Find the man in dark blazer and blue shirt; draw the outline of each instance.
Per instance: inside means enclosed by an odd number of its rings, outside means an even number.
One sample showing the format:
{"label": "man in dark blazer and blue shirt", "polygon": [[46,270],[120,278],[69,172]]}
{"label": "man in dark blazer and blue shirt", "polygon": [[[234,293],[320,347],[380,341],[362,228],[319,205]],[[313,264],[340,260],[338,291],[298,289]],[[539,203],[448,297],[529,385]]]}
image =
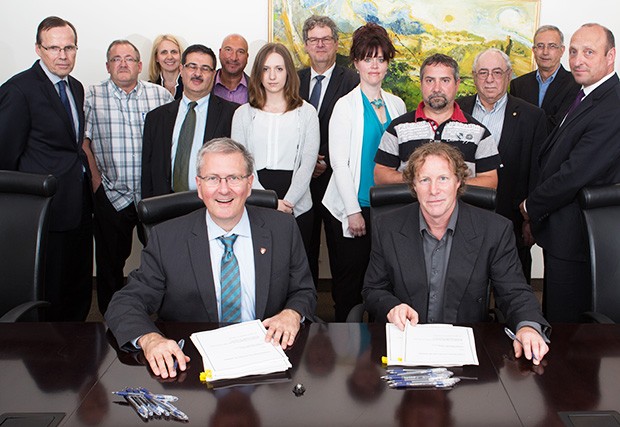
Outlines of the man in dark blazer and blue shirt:
{"label": "man in dark blazer and blue shirt", "polygon": [[[215,76],[216,59],[213,51],[204,45],[191,45],[183,52],[181,74],[184,85],[183,97],[157,108],[148,113],[145,119],[143,138],[141,191],[143,198],[172,193],[174,184],[174,171],[173,164],[177,151],[180,132],[191,102],[197,103],[195,108],[196,116],[189,164],[195,164],[195,156],[202,144],[214,138],[223,137],[230,137],[233,113],[239,105],[215,96],[212,92]],[[176,188],[182,192],[195,189],[191,166],[186,174],[186,184]]]}
{"label": "man in dark blazer and blue shirt", "polygon": [[45,298],[52,304],[46,312],[49,321],[84,321],[90,309],[92,286],[92,202],[89,190],[89,167],[82,146],[84,127],[84,90],[81,83],[69,75],[74,68],[77,51],[77,34],[73,25],[61,18],[52,16],[42,20],[37,30],[35,50],[40,59],[31,68],[12,77],[0,89],[0,169],[19,171],[38,174],[53,174],[57,180],[57,191],[51,203],[49,230],[45,266]]}
{"label": "man in dark blazer and blue shirt", "polygon": [[498,171],[498,180],[496,204],[496,212],[513,222],[518,251],[526,280],[530,283],[532,262],[530,248],[534,243],[528,223],[524,221],[519,209],[520,202],[527,197],[529,190],[535,185],[537,177],[537,161],[539,149],[547,135],[546,117],[543,110],[520,99],[506,93],[513,69],[506,53],[494,48],[479,53],[474,60],[473,69],[474,82],[477,89],[477,95],[469,96],[457,100],[462,109],[487,127],[498,144],[498,149],[503,165]]}
{"label": "man in dark blazer and blue shirt", "polygon": [[538,365],[548,350],[546,339],[550,331],[549,325],[542,315],[539,304],[522,273],[516,249],[512,224],[507,219],[486,210],[480,209],[459,201],[468,172],[463,156],[458,149],[445,143],[422,144],[413,152],[404,170],[404,180],[417,197],[417,202],[379,215],[373,224],[371,253],[362,293],[366,308],[378,321],[388,321],[403,329],[406,323],[471,323],[487,320],[491,285],[496,303],[504,315],[508,326],[517,333],[513,345],[516,357],[524,355]]}
{"label": "man in dark blazer and blue shirt", "polygon": [[[311,103],[315,102],[318,113],[320,128],[320,144],[318,158],[310,185],[314,215],[314,221],[309,253],[309,262],[315,284],[318,280],[318,261],[320,249],[321,223],[325,223],[327,244],[330,258],[335,255],[331,236],[342,231],[330,229],[330,222],[331,214],[321,203],[332,173],[329,161],[329,122],[336,102],[359,84],[359,76],[354,70],[336,64],[336,60],[338,45],[338,29],[332,18],[314,15],[305,20],[302,32],[306,51],[310,59],[310,67],[302,69],[298,73],[300,80],[300,96],[305,100]],[[319,87],[317,75],[321,81]],[[313,98],[312,92],[317,92]]]}
{"label": "man in dark blazer and blue shirt", "polygon": [[164,338],[149,316],[157,312],[160,321],[225,322],[225,287],[221,274],[226,270],[221,263],[222,255],[226,255],[221,239],[233,237],[232,249],[238,263],[240,294],[234,300],[239,303],[239,321],[261,319],[268,330],[267,338],[281,344],[283,348],[292,345],[304,319],[313,319],[316,306],[316,295],[299,230],[293,217],[273,209],[245,206],[245,202],[251,191],[253,179],[253,159],[244,147],[228,138],[218,138],[207,143],[199,150],[195,179],[199,196],[207,207],[181,217],[165,222],[155,227],[143,252],[140,268],[131,273],[127,285],[115,294],[106,313],[106,319],[120,347],[126,349],[141,348],[155,374],[163,377],[176,376],[172,355],[179,361],[179,368],[184,371],[188,360],[175,341]]}
{"label": "man in dark blazer and blue shirt", "polygon": [[569,62],[575,81],[583,87],[581,91],[567,114],[544,142],[539,155],[540,174],[537,184],[520,207],[525,220],[530,220],[535,240],[544,250],[545,280],[543,295],[543,307],[545,314],[550,321],[565,322],[578,322],[580,314],[591,309],[591,280],[586,231],[576,196],[580,189],[587,186],[615,184],[620,182],[620,145],[617,141],[620,130],[620,82],[614,68],[616,53],[614,37],[610,30],[598,24],[584,24],[572,36],[569,51]]}
{"label": "man in dark blazer and blue shirt", "polygon": [[534,36],[534,44],[532,49],[538,69],[514,79],[510,84],[510,94],[524,100],[545,110],[547,117],[547,124],[549,133],[560,122],[579,90],[579,86],[574,80],[570,72],[564,69],[560,62],[565,50],[563,33],[557,27],[549,25],[539,27]]}

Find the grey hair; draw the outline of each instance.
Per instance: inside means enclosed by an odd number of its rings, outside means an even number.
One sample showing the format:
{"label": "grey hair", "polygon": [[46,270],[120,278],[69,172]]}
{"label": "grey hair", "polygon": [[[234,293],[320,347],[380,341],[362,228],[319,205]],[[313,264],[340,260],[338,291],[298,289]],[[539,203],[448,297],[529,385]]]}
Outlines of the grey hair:
{"label": "grey hair", "polygon": [[227,137],[213,139],[204,144],[197,153],[196,173],[199,177],[200,174],[204,156],[208,153],[223,153],[227,154],[238,153],[242,153],[246,166],[246,175],[252,175],[254,168],[254,159],[251,153],[241,144]]}
{"label": "grey hair", "polygon": [[479,58],[484,54],[488,52],[492,52],[497,53],[502,57],[508,70],[512,69],[511,61],[506,53],[499,49],[495,48],[489,48],[477,54],[473,62],[473,71],[476,72],[478,68],[478,66]]}
{"label": "grey hair", "polygon": [[334,21],[327,16],[313,15],[308,18],[304,22],[302,31],[302,35],[304,42],[308,40],[308,32],[317,26],[330,28],[332,32],[332,36],[336,42],[338,39],[338,28]]}
{"label": "grey hair", "polygon": [[551,25],[543,25],[537,29],[534,35],[534,40],[540,33],[548,31],[553,31],[559,34],[561,43],[561,46],[564,46],[564,36],[562,32],[557,26]]}
{"label": "grey hair", "polygon": [[106,52],[106,58],[108,62],[111,58],[109,57],[111,49],[115,46],[120,45],[128,45],[132,47],[136,55],[136,58],[139,63],[141,59],[140,54],[140,53],[137,47],[131,42],[128,40],[121,39],[117,40],[114,40],[109,46]]}

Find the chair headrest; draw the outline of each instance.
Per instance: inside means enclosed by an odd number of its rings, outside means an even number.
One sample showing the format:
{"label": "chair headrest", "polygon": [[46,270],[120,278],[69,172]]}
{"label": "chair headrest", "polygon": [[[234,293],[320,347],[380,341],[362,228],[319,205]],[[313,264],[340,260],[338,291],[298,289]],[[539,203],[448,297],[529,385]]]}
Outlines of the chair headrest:
{"label": "chair headrest", "polygon": [[[411,192],[407,184],[390,184],[371,187],[370,192],[370,203],[372,207],[376,207],[395,204],[404,204],[413,202],[417,199]],[[489,188],[469,185],[465,185],[465,193],[461,196],[461,200],[469,204],[488,210],[494,211],[496,204],[496,191]]]}
{"label": "chair headrest", "polygon": [[0,170],[0,193],[16,193],[29,194],[46,197],[51,197],[56,193],[57,179],[52,175],[45,175],[33,174],[21,172],[4,170]]}
{"label": "chair headrest", "polygon": [[591,209],[609,206],[615,206],[620,205],[620,184],[614,184],[612,185],[583,188],[580,192],[578,198],[580,205],[582,209]]}

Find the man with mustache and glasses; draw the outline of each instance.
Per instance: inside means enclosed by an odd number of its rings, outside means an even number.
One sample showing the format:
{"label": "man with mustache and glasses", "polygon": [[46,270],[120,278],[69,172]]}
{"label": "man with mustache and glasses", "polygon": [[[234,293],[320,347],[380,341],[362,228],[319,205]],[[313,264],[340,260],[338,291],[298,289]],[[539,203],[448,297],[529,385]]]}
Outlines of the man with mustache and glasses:
{"label": "man with mustache and glasses", "polygon": [[413,151],[422,144],[430,142],[445,142],[461,151],[470,172],[467,184],[493,188],[497,188],[497,170],[500,166],[500,159],[496,142],[487,128],[470,115],[462,111],[454,101],[460,82],[458,65],[453,58],[442,54],[434,54],[424,60],[420,69],[420,77],[423,100],[416,110],[407,113],[393,120],[383,135],[375,159],[376,164],[374,174],[375,184],[403,183],[402,171]]}
{"label": "man with mustache and glasses", "polygon": [[181,74],[184,85],[183,97],[152,111],[145,118],[142,158],[142,198],[182,191],[195,190],[196,186],[190,165],[195,164],[197,152],[205,142],[217,137],[230,137],[233,113],[239,105],[211,95],[215,74],[216,58],[214,52],[209,48],[199,43],[188,47],[184,52],[181,59],[182,67]]}
{"label": "man with mustache and glasses", "polygon": [[150,110],[174,100],[172,96],[163,86],[138,80],[142,65],[138,48],[128,40],[115,40],[108,46],[106,66],[110,79],[89,87],[85,99],[85,137],[83,147],[88,158],[92,177],[92,189],[94,196],[94,231],[96,251],[98,307],[103,315],[114,293],[124,286],[124,265],[131,252],[134,227],[138,224],[136,205],[141,196],[140,183],[143,119]]}
{"label": "man with mustache and glasses", "polygon": [[230,34],[223,39],[219,53],[219,57],[221,68],[216,72],[213,93],[223,99],[240,104],[248,103],[248,95],[249,77],[244,71],[248,61],[248,44],[245,38],[238,34]]}

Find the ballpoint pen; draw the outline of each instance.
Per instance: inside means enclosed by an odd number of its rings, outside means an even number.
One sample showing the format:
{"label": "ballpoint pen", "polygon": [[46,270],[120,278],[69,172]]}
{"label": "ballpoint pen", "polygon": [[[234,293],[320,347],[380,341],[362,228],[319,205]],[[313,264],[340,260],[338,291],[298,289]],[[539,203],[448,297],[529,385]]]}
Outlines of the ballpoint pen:
{"label": "ballpoint pen", "polygon": [[[523,349],[524,347],[523,343],[519,340],[513,331],[507,327],[505,327],[504,330],[507,336],[512,340],[518,342],[521,346]],[[532,350],[532,359],[536,361],[538,361],[538,359]]]}
{"label": "ballpoint pen", "polygon": [[150,394],[146,389],[140,389],[140,391],[128,391],[130,390],[115,391],[111,393],[119,396],[142,395],[155,399],[159,401],[168,401],[173,402],[178,400],[177,396],[168,395],[160,394]]}
{"label": "ballpoint pen", "polygon": [[129,403],[138,414],[141,417],[147,420],[148,420],[149,416],[148,415],[148,411],[140,404],[136,401],[136,396],[124,396],[125,400]]}
{"label": "ballpoint pen", "polygon": [[461,380],[458,378],[446,378],[446,379],[415,381],[389,381],[387,385],[391,388],[399,388],[422,387],[426,387],[445,388],[453,386]]}
{"label": "ballpoint pen", "polygon": [[[185,339],[181,339],[178,341],[178,345],[181,350],[183,350],[185,341],[183,340]],[[179,359],[175,358],[174,365],[173,364],[173,369],[176,371],[178,367],[178,360]]]}

